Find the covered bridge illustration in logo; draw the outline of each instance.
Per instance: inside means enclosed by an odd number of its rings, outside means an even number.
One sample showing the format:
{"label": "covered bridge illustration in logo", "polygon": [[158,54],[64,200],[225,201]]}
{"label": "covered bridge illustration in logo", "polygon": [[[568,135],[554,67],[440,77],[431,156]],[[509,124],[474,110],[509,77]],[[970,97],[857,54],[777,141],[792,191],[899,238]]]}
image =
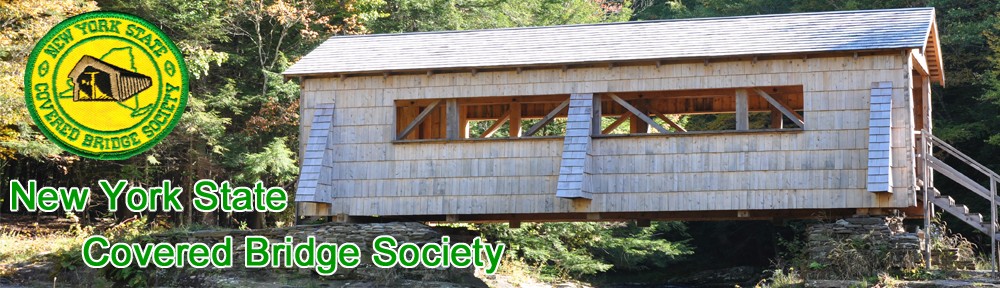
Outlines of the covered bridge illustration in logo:
{"label": "covered bridge illustration in logo", "polygon": [[121,102],[128,99],[151,86],[151,77],[121,68],[87,55],[80,60],[70,74],[70,78],[74,80],[73,101],[116,101]]}
{"label": "covered bridge illustration in logo", "polygon": [[105,160],[117,160],[129,158],[147,150],[163,139],[177,123],[186,105],[188,89],[187,70],[180,51],[157,27],[133,15],[114,12],[92,12],[79,15],[63,21],[48,32],[36,45],[28,61],[25,76],[25,94],[27,107],[35,123],[46,137],[66,150],[84,157]]}

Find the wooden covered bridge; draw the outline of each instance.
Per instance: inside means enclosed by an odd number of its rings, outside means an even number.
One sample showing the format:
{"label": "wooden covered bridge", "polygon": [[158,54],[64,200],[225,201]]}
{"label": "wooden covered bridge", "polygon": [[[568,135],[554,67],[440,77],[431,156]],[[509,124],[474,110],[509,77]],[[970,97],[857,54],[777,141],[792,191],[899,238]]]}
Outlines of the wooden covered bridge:
{"label": "wooden covered bridge", "polygon": [[[295,197],[299,216],[330,216],[342,221],[393,219],[429,221],[499,221],[761,219],[892,213],[899,210],[922,216],[925,198],[981,229],[993,229],[986,220],[944,196],[921,197],[933,169],[956,179],[964,177],[934,157],[921,157],[921,147],[951,148],[922,131],[931,131],[931,85],[945,82],[933,8],[789,14],[507,29],[332,37],[283,73],[301,80],[301,172]],[[986,197],[996,194],[970,179],[969,187]]]}

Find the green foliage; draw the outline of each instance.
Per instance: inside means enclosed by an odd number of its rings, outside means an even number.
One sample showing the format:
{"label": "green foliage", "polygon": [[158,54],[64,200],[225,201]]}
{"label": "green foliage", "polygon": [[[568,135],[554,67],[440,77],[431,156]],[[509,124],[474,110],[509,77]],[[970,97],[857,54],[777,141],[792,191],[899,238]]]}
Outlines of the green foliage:
{"label": "green foliage", "polygon": [[650,227],[640,228],[631,223],[562,223],[524,224],[521,228],[513,229],[506,225],[490,224],[480,226],[483,236],[491,241],[506,243],[511,257],[518,257],[530,265],[538,266],[542,274],[552,277],[577,277],[594,274],[612,269],[624,271],[631,271],[664,268],[692,253],[692,248],[686,245],[686,241],[669,241],[664,239],[672,235],[683,235],[685,227],[681,223],[671,222],[654,222]]}
{"label": "green foliage", "polygon": [[243,163],[245,166],[241,172],[235,177],[236,181],[248,183],[257,179],[264,179],[268,178],[282,182],[288,182],[293,180],[298,171],[298,167],[293,153],[286,147],[284,138],[275,138],[269,145],[265,146],[261,152],[255,153],[245,154]]}
{"label": "green foliage", "polygon": [[[134,263],[126,268],[116,268],[110,265],[101,269],[100,273],[104,278],[113,283],[113,287],[148,287],[155,281],[153,278],[155,267],[140,268]],[[154,232],[149,229],[148,223],[146,217],[134,218],[104,232],[104,236],[112,243],[118,242],[143,244],[152,242],[153,239],[149,235]],[[79,259],[80,252],[73,254]]]}
{"label": "green foliage", "polygon": [[821,270],[825,268],[827,266],[817,262],[812,262],[808,264],[808,268],[811,270]]}
{"label": "green foliage", "polygon": [[22,156],[26,156],[34,159],[39,160],[58,155],[63,151],[51,141],[44,140],[44,136],[30,128],[29,122],[21,122],[17,124],[19,133],[14,133],[14,138],[6,141],[0,141],[0,148],[7,148],[12,149]]}
{"label": "green foliage", "polygon": [[386,6],[389,16],[377,20],[371,25],[376,31],[389,32],[402,32],[481,29],[591,23],[627,21],[631,15],[630,2],[578,0],[537,0],[523,1],[501,0],[389,0]]}
{"label": "green foliage", "polygon": [[919,268],[907,269],[901,271],[900,275],[902,279],[911,280],[924,281],[928,280],[945,279],[948,277],[942,270],[928,270],[923,267],[917,267]]}
{"label": "green foliage", "polygon": [[193,78],[198,79],[208,75],[211,67],[213,66],[221,66],[224,62],[228,60],[229,54],[222,52],[218,52],[214,51],[210,48],[197,46],[191,46],[181,43],[180,46],[182,53],[186,55],[185,60],[185,64],[187,65],[189,72]]}

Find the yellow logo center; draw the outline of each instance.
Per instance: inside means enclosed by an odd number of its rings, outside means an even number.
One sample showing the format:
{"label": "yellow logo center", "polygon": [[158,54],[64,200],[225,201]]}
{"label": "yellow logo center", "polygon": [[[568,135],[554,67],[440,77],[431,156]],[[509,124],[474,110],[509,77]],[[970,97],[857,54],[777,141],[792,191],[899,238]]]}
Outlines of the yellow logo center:
{"label": "yellow logo center", "polygon": [[35,123],[49,139],[68,151],[89,158],[108,160],[126,159],[149,149],[168,134],[180,118],[186,104],[188,91],[187,70],[181,54],[174,44],[158,28],[135,16],[116,12],[92,12],[79,15],[63,21],[47,33],[36,45],[28,61],[25,76],[25,87],[27,107]]}

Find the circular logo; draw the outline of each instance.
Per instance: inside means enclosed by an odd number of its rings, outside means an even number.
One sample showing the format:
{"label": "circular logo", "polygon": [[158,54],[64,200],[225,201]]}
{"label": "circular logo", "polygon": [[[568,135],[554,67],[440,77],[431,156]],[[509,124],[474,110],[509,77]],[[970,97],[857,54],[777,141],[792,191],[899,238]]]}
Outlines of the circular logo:
{"label": "circular logo", "polygon": [[171,132],[185,108],[188,94],[187,70],[180,51],[157,27],[133,15],[115,12],[90,12],[67,19],[50,30],[35,46],[28,61],[25,76],[25,94],[27,107],[35,123],[47,138],[66,150],[84,157],[102,160],[117,160],[129,158],[151,148]]}

